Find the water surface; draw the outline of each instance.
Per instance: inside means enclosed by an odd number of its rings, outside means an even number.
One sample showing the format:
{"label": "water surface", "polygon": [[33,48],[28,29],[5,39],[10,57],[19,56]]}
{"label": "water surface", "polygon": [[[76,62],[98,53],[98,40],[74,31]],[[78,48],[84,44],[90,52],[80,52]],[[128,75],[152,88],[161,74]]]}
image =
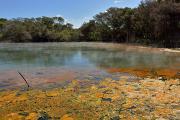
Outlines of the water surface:
{"label": "water surface", "polygon": [[[68,80],[77,78],[78,79],[82,79],[86,78],[89,79],[85,74],[89,76],[95,76],[97,80],[100,80],[102,76],[110,76],[110,74],[106,72],[106,69],[111,68],[137,68],[160,69],[180,69],[180,55],[172,53],[161,52],[155,49],[149,49],[135,48],[127,46],[123,46],[114,44],[98,43],[18,43],[0,43],[0,79],[1,83],[0,88],[10,86],[9,81],[13,83],[19,79],[20,79],[17,73],[19,71],[26,75],[26,77],[33,81],[37,81],[34,84],[41,83],[40,80],[47,80],[46,82],[54,83],[52,82],[55,78],[61,80],[61,79]],[[25,83],[19,82],[20,85]]]}

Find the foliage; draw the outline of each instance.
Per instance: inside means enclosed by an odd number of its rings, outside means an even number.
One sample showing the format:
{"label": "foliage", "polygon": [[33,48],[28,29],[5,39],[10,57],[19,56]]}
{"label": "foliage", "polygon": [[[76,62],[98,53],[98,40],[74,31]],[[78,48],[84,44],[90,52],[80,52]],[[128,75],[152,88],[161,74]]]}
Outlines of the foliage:
{"label": "foliage", "polygon": [[[129,8],[110,8],[104,12],[97,14],[94,18],[94,19],[82,25],[81,30],[86,39],[92,41],[99,41],[97,40],[109,42],[133,43],[136,43],[150,45],[154,45],[164,47],[176,47],[180,46],[178,42],[178,40],[173,38],[174,36],[179,38],[177,34],[180,30],[178,26],[180,20],[173,17],[175,15],[180,16],[178,6],[170,1],[160,1],[150,0],[146,0],[141,2],[141,3],[138,7],[133,9]],[[97,37],[96,37],[94,38],[92,33],[98,33]],[[175,19],[176,22],[172,21]],[[98,37],[99,39],[95,39]]]}
{"label": "foliage", "polygon": [[0,25],[2,37],[1,39],[5,41],[16,42],[47,42],[66,41],[72,41],[78,38],[76,37],[79,36],[77,30],[76,30],[72,28],[72,24],[68,23],[66,24],[64,23],[64,19],[61,17],[40,17],[38,18],[20,18],[9,20],[5,22],[3,22],[5,20],[0,20]]}
{"label": "foliage", "polygon": [[136,43],[150,45],[154,45],[164,47],[176,47],[180,46],[177,39],[180,30],[179,23],[180,20],[177,19],[175,23],[173,20],[179,17],[180,19],[180,13],[177,5],[171,1],[167,1],[157,0],[159,1],[151,0],[143,0],[137,8],[118,8],[114,7],[110,8],[104,12],[95,15],[93,19],[88,22],[84,23],[79,29],[74,29],[72,24],[64,22],[66,21],[61,17],[46,17],[46,16],[35,18],[20,18],[8,20],[3,18],[0,19],[0,41],[19,42],[60,42],[64,41],[68,42],[73,41],[96,41],[111,42],[132,43]]}

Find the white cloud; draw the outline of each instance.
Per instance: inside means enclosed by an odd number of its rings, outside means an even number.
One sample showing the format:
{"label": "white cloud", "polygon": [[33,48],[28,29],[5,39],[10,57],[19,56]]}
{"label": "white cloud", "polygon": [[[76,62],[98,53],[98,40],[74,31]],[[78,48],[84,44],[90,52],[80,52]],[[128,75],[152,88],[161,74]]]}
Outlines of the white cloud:
{"label": "white cloud", "polygon": [[65,20],[64,21],[65,24],[71,22],[69,20],[62,15],[61,14],[57,14],[56,17],[61,17]]}
{"label": "white cloud", "polygon": [[64,17],[62,15],[58,14],[57,13],[56,17]]}
{"label": "white cloud", "polygon": [[117,4],[123,1],[121,0],[114,0],[114,3]]}
{"label": "white cloud", "polygon": [[87,16],[82,19],[82,20],[86,22],[90,20],[91,19],[93,18],[91,17]]}

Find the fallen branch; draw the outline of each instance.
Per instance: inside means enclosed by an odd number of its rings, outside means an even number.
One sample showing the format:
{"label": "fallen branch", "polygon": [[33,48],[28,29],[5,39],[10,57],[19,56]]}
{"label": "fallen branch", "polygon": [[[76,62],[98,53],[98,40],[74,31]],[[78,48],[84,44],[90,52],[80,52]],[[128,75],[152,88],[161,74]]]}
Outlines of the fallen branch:
{"label": "fallen branch", "polygon": [[28,88],[30,88],[30,86],[24,76],[19,72],[18,71],[19,74],[23,79],[27,85]]}

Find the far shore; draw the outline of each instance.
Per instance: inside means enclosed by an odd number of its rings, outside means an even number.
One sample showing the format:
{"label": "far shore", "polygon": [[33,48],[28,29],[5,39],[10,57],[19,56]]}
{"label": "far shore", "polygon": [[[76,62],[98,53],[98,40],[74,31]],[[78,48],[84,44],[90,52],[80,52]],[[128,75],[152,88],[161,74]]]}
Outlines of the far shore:
{"label": "far shore", "polygon": [[122,43],[104,42],[37,42],[21,43],[12,43],[4,42],[0,42],[0,47],[2,47],[7,44],[7,45],[12,44],[12,45],[17,44],[27,44],[27,45],[31,44],[38,45],[42,44],[44,45],[49,44],[53,46],[55,44],[62,44],[66,46],[68,43],[68,46],[72,47],[76,47],[77,45],[81,47],[89,47],[96,48],[96,47],[100,48],[109,49],[109,50],[114,49],[126,49],[127,51],[131,51],[146,52],[146,51],[156,53],[162,52],[167,53],[178,53],[179,55],[180,51],[180,48],[168,48],[158,47],[142,45],[138,44]]}

